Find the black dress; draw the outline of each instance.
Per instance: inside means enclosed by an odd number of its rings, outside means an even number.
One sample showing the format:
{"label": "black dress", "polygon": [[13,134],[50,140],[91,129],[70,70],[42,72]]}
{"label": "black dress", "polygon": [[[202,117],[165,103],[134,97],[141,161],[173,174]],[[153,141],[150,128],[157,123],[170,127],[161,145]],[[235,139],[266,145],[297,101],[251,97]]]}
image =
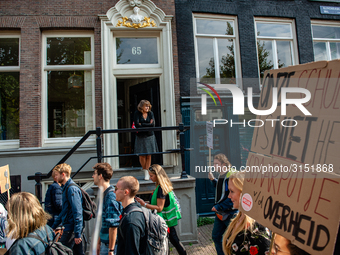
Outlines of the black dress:
{"label": "black dress", "polygon": [[[134,150],[135,153],[149,153],[158,152],[158,148],[155,136],[153,131],[149,131],[145,132],[137,132],[136,135]],[[146,119],[143,118],[143,114],[139,111],[134,112],[134,120],[135,126],[138,130],[138,128],[155,127],[155,121],[153,113],[149,111]],[[153,119],[153,123],[150,123],[152,119]]]}

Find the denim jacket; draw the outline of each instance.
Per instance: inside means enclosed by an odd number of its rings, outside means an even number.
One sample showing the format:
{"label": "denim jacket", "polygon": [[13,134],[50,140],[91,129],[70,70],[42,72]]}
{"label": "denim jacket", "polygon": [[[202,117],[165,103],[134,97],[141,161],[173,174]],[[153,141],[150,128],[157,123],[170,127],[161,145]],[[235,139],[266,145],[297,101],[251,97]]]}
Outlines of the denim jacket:
{"label": "denim jacket", "polygon": [[[65,227],[64,231],[73,231],[75,235],[75,238],[80,238],[84,224],[83,219],[82,196],[81,190],[76,186],[72,186],[68,188],[69,185],[75,182],[70,178],[62,187],[63,191],[62,195],[62,199],[63,203],[62,210],[58,217],[55,221],[52,227],[54,229],[61,224],[61,225]],[[66,190],[67,192],[67,198],[66,195]]]}
{"label": "denim jacket", "polygon": [[104,196],[103,207],[102,222],[102,226],[100,232],[100,241],[106,244],[109,244],[109,228],[116,227],[118,227],[120,222],[120,215],[122,214],[123,208],[120,202],[116,201],[116,194],[112,191],[115,189],[111,186],[109,186],[105,191]]}
{"label": "denim jacket", "polygon": [[[47,245],[44,244],[39,240],[32,237],[26,237],[16,241],[16,242],[12,244],[11,248],[9,250],[9,254],[12,255],[39,255],[44,253],[47,246]],[[46,230],[45,232],[45,227],[42,227],[32,232],[40,237],[45,241],[48,242],[47,239]],[[54,239],[55,235],[52,229],[47,225],[46,224],[46,228],[48,232],[49,239],[52,240]]]}

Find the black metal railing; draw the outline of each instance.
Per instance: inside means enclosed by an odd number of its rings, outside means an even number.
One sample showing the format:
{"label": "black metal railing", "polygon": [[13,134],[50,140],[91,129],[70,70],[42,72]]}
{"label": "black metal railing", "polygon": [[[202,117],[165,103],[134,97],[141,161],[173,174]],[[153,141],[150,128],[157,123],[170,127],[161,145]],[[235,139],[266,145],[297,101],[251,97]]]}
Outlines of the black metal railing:
{"label": "black metal railing", "polygon": [[[28,176],[28,180],[36,180],[35,189],[35,193],[40,202],[42,199],[42,187],[41,180],[49,178],[52,174],[54,167],[65,162],[91,135],[96,134],[96,157],[91,157],[70,177],[73,178],[93,159],[97,159],[98,163],[102,162],[103,158],[116,157],[136,156],[151,155],[167,154],[172,153],[180,153],[181,155],[182,167],[181,178],[188,178],[185,168],[185,151],[193,150],[189,148],[185,148],[185,131],[190,129],[190,126],[185,126],[181,123],[177,126],[161,127],[141,128],[135,129],[131,128],[123,129],[118,129],[102,130],[99,126],[94,130],[88,131],[60,161],[55,165],[52,168],[46,175],[40,172],[36,172],[35,175]],[[179,150],[176,148],[168,150],[165,152],[146,153],[132,154],[108,155],[104,156],[102,152],[102,135],[106,134],[119,133],[128,133],[148,131],[166,131],[169,130],[179,130],[180,146]]]}

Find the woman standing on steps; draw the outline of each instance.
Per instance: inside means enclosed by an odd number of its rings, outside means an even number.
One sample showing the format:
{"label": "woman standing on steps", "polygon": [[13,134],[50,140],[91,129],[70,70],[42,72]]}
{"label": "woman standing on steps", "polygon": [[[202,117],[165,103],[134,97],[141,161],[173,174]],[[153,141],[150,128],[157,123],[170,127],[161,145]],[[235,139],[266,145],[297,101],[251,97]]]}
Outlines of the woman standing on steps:
{"label": "woman standing on steps", "polygon": [[[133,120],[136,128],[140,128],[155,127],[155,121],[154,116],[151,110],[152,106],[148,100],[141,100],[138,105],[137,110],[134,114]],[[155,136],[153,131],[148,131],[146,132],[137,132],[136,135],[135,145],[134,149],[134,153],[149,153],[158,152],[158,148]],[[149,175],[148,170],[151,164],[151,155],[143,155],[139,156],[139,160],[145,175],[145,180],[149,180]]]}
{"label": "woman standing on steps", "polygon": [[164,169],[158,164],[153,164],[149,169],[150,179],[156,184],[156,188],[153,193],[150,200],[150,204],[146,203],[143,199],[136,197],[137,202],[148,209],[152,210],[156,209],[159,215],[164,219],[168,226],[170,231],[169,234],[169,239],[176,249],[179,255],[187,255],[186,251],[183,245],[178,238],[177,233],[175,227],[178,223],[178,220],[181,219],[181,214],[176,201],[173,191],[173,187],[171,182]]}

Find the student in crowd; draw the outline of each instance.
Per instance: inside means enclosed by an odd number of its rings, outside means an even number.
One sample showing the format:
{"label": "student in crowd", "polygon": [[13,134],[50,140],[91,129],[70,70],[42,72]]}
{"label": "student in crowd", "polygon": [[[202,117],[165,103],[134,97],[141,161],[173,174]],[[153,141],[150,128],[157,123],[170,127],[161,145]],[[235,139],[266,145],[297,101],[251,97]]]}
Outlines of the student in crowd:
{"label": "student in crowd", "polygon": [[182,218],[174,196],[173,191],[173,187],[171,182],[164,169],[158,164],[153,164],[149,169],[150,179],[155,183],[156,187],[152,195],[150,204],[146,203],[143,199],[137,197],[136,200],[143,206],[147,208],[152,210],[156,209],[159,215],[164,219],[168,226],[170,230],[169,237],[170,242],[173,244],[179,254],[179,255],[183,255],[187,254],[185,249],[183,245],[180,241],[177,235],[175,227],[178,223],[178,220]]}
{"label": "student in crowd", "polygon": [[113,173],[112,167],[107,163],[97,163],[93,168],[94,172],[92,177],[95,185],[99,187],[103,187],[104,192],[102,222],[100,233],[98,240],[97,249],[97,255],[109,255],[118,254],[115,252],[116,248],[117,231],[119,224],[120,218],[123,208],[120,202],[116,202],[116,196],[114,192],[114,187],[110,185],[110,181],[112,177]]}
{"label": "student in crowd", "polygon": [[310,255],[310,254],[291,243],[291,241],[281,235],[275,234],[274,237],[274,244],[272,248],[271,254],[274,255]]}
{"label": "student in crowd", "polygon": [[[140,128],[155,127],[155,121],[153,112],[151,110],[152,106],[148,100],[141,100],[138,105],[137,110],[134,114],[133,120],[136,128]],[[135,142],[134,153],[149,153],[158,152],[158,147],[155,136],[153,131],[147,131],[145,132],[137,132]],[[148,170],[151,164],[151,155],[143,155],[139,156],[139,160],[142,167],[144,171],[145,176],[145,180],[149,180]]]}
{"label": "student in crowd", "polygon": [[48,188],[45,197],[45,211],[51,215],[52,216],[50,220],[47,223],[51,228],[53,224],[55,220],[56,220],[62,209],[62,189],[60,185],[57,181],[56,174],[55,176],[55,171],[52,171],[52,177],[54,181]]}
{"label": "student in crowd", "polygon": [[141,208],[140,204],[135,201],[135,197],[139,189],[139,182],[135,177],[131,176],[125,176],[120,178],[116,185],[115,190],[116,196],[116,200],[122,203],[123,209],[124,207],[121,221],[118,230],[118,236],[117,255],[146,255],[147,239],[147,235],[145,231],[146,225],[145,219],[144,215],[142,211],[134,211],[128,212],[135,207]]}
{"label": "student in crowd", "polygon": [[70,177],[72,170],[71,166],[65,163],[56,166],[53,170],[55,174],[58,181],[62,186],[63,193],[62,194],[62,202],[63,200],[62,210],[58,217],[51,228],[55,229],[61,224],[64,228],[62,235],[59,241],[64,245],[72,249],[75,255],[84,255],[82,235],[84,227],[83,215],[82,200],[82,193],[79,187],[75,186],[68,186],[71,184],[75,184],[73,180]]}
{"label": "student in crowd", "polygon": [[50,240],[54,240],[55,235],[52,229],[47,225],[47,221],[51,216],[45,212],[41,206],[39,201],[33,194],[26,192],[20,192],[13,195],[10,199],[7,206],[8,210],[8,235],[16,240],[8,251],[8,254],[19,255],[28,255],[26,254],[37,255],[44,254],[46,248],[43,242],[27,235],[31,234],[37,235],[46,242],[48,242],[47,234]]}
{"label": "student in crowd", "polygon": [[[270,247],[271,237],[270,231],[262,226],[253,219],[240,211],[235,218],[231,222],[223,237],[222,245],[224,253],[227,255],[235,254],[238,255],[251,255],[255,254],[260,255],[265,255],[269,254]],[[229,178],[229,197],[233,203],[233,207],[237,209],[240,207],[241,195],[243,187],[245,173],[240,171],[232,174]]]}
{"label": "student in crowd", "polygon": [[215,196],[215,204],[211,210],[216,213],[212,234],[212,238],[214,242],[216,251],[218,255],[223,255],[222,242],[222,238],[225,231],[229,225],[231,220],[238,211],[235,208],[234,210],[232,201],[228,197],[229,193],[228,186],[228,179],[231,173],[230,169],[232,166],[224,154],[220,153],[214,157],[214,163],[215,171],[219,173],[218,178],[215,178],[213,174],[209,172],[208,176],[211,181],[216,189]]}

